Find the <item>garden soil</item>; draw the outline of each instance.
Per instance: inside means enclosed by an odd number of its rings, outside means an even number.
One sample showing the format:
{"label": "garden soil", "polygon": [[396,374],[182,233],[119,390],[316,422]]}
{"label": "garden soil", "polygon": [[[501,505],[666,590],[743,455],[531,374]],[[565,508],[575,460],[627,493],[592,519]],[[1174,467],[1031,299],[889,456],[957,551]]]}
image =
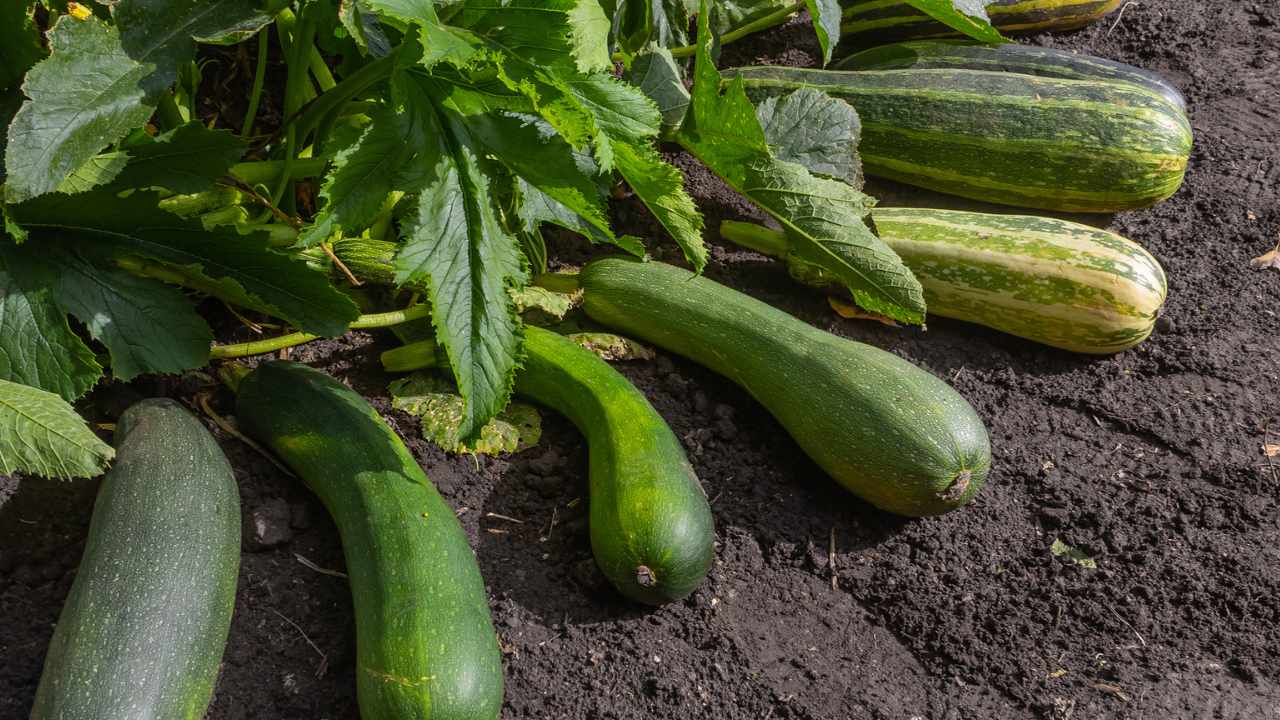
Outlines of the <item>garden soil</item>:
{"label": "garden soil", "polygon": [[[1159,208],[1085,220],[1121,232],[1146,246],[1168,270],[1170,296],[1154,337],[1137,349],[1110,358],[1077,357],[968,324],[931,318],[926,331],[837,318],[821,296],[793,285],[778,264],[722,244],[714,232],[722,218],[754,217],[746,205],[685,155],[671,151],[707,215],[712,258],[706,274],[835,333],[885,348],[948,380],[975,406],[990,428],[995,469],[974,503],[944,517],[912,521],[889,516],[848,495],[810,462],[768,413],[733,385],[676,356],[620,365],[683,439],[712,504],[717,528],[715,563],[704,585],[687,600],[655,610],[630,604],[612,592],[592,564],[586,522],[586,446],[568,422],[546,412],[544,440],[534,449],[497,459],[449,456],[421,441],[414,419],[391,410],[376,355],[391,339],[362,333],[301,348],[293,356],[338,376],[366,395],[398,430],[459,516],[479,557],[505,659],[505,718],[927,719],[1280,718],[1280,459],[1263,451],[1280,444],[1279,270],[1249,266],[1280,239],[1280,11],[1273,1],[1169,0],[1126,3],[1123,15],[1074,34],[1030,40],[1126,61],[1165,74],[1186,92],[1197,142],[1185,188]],[[343,570],[340,542],[324,510],[303,487],[238,440],[216,431],[238,474],[247,531],[233,625],[210,719],[355,720],[354,622]],[[49,639],[82,552],[97,483],[0,479],[0,718],[17,720],[29,712]],[[815,47],[802,23],[726,47],[724,63],[814,64]],[[621,198],[614,205],[619,225],[653,240],[656,255],[675,259],[634,199]],[[190,403],[207,384],[189,377],[133,385],[141,394],[169,394]],[[869,188],[887,204],[954,205],[956,201],[880,183]],[[561,239],[552,255],[582,261],[591,250]],[[114,388],[95,395],[97,408],[120,400]],[[211,406],[231,414],[230,397],[215,391]]]}

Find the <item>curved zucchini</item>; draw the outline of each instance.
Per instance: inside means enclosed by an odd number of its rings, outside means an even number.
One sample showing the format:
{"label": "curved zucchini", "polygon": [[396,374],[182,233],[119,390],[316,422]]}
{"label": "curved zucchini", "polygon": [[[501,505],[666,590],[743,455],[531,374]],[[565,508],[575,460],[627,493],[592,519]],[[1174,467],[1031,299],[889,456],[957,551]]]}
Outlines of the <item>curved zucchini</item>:
{"label": "curved zucchini", "polygon": [[295,363],[279,361],[263,364],[239,382],[237,416],[243,430],[278,454],[320,498],[338,526],[350,579],[357,629],[357,692],[363,720],[491,720],[497,717],[502,700],[501,660],[484,587],[474,555],[452,509],[441,498],[402,441],[360,395],[322,372]]}
{"label": "curved zucchini", "polygon": [[1149,206],[1169,197],[1181,186],[1192,146],[1192,131],[1185,114],[1161,95],[1130,83],[1111,80],[1074,80],[979,70],[919,69],[872,71],[838,71],[760,66],[726,70],[726,77],[742,76],[749,93],[756,97],[786,93],[807,86],[850,102],[862,120],[860,151],[866,173],[937,191],[994,203],[1071,212],[1111,212]]}
{"label": "curved zucchini", "polygon": [[565,414],[587,438],[589,449],[590,505],[590,530],[593,554],[602,571],[625,596],[656,605],[685,597],[701,583],[713,559],[714,525],[707,500],[678,439],[645,397],[624,377],[599,357],[556,333],[533,327],[526,327],[526,361],[516,380],[516,392]]}
{"label": "curved zucchini", "polygon": [[[525,360],[516,378],[515,392],[567,416],[587,438],[589,450],[590,533],[594,557],[602,572],[621,593],[634,600],[656,605],[684,598],[701,583],[713,560],[714,524],[708,502],[678,439],[645,397],[628,380],[601,358],[561,335],[541,328],[525,327]],[[382,363],[388,371],[401,372],[438,365],[439,353],[434,341],[421,341],[383,352]]]}
{"label": "curved zucchini", "polygon": [[946,383],[890,353],[819,330],[767,304],[679,268],[659,263],[607,257],[589,263],[580,274],[585,310],[593,319],[692,359],[737,383],[772,413],[813,460],[843,486],[880,508],[907,516],[936,515],[963,505],[979,491],[991,464],[987,431],[970,405]]}
{"label": "curved zucchini", "polygon": [[[1168,291],[1162,267],[1145,249],[1120,235],[1081,224],[1050,218],[909,208],[878,208],[871,213],[879,235],[902,259],[922,284],[930,314],[977,323],[1047,345],[1081,353],[1108,354],[1132,348],[1150,336]],[[792,276],[803,283],[820,287],[838,287],[819,268],[791,255],[785,234],[748,223],[724,222],[721,233],[730,240],[776,257],[785,257]]]}
{"label": "curved zucchini", "polygon": [[99,489],[84,554],[49,647],[31,716],[32,720],[119,720],[123,718],[203,718],[219,672],[234,605],[240,553],[240,514],[238,490],[232,470],[216,441],[199,421],[177,403],[165,398],[139,401],[120,416],[115,432],[116,460]]}
{"label": "curved zucchini", "polygon": [[[958,37],[960,33],[922,12],[903,0],[840,0],[843,10],[841,38],[859,48],[891,40]],[[993,26],[1005,34],[1021,34],[1045,31],[1065,31],[1083,27],[1100,19],[1117,8],[1122,0],[995,0],[987,3],[987,12]]]}
{"label": "curved zucchini", "polygon": [[1063,79],[1129,82],[1163,96],[1170,104],[1184,112],[1186,108],[1185,98],[1175,86],[1160,75],[1141,68],[1099,57],[1056,49],[1011,43],[993,46],[965,41],[925,40],[884,45],[856,53],[831,66],[835,70],[900,70],[917,69],[985,70]]}

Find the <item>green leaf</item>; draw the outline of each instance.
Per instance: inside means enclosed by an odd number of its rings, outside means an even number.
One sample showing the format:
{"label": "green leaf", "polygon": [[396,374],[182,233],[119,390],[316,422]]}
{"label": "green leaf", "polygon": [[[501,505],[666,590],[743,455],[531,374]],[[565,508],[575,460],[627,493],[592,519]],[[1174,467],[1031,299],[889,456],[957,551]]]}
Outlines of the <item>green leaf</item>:
{"label": "green leaf", "polygon": [[956,30],[982,42],[991,43],[1004,43],[1006,39],[990,23],[986,8],[994,0],[905,0],[913,7]]}
{"label": "green leaf", "polygon": [[65,194],[73,194],[87,191],[95,187],[112,182],[126,166],[129,160],[128,153],[121,151],[113,151],[96,155],[69,175],[57,186],[56,191]]}
{"label": "green leaf", "polygon": [[656,151],[647,144],[624,143],[615,145],[617,169],[632,189],[674,239],[695,271],[701,272],[707,262],[707,251],[702,237],[703,219],[695,204],[683,187],[683,176],[679,169],[663,161]]}
{"label": "green leaf", "polygon": [[421,417],[423,437],[448,452],[494,455],[518,452],[537,445],[541,438],[541,416],[536,408],[522,403],[512,403],[484,425],[475,443],[463,443],[461,432],[465,403],[453,385],[433,374],[419,372],[392,382],[389,386],[393,408]]}
{"label": "green leaf", "polygon": [[56,394],[0,379],[0,474],[8,475],[16,471],[60,479],[92,477],[104,473],[114,456],[114,450],[94,434],[70,405]]}
{"label": "green leaf", "polygon": [[665,47],[649,46],[633,60],[626,78],[656,104],[662,116],[661,129],[663,133],[671,133],[678,129],[683,120],[690,102],[690,95],[683,82],[683,76],[671,53]]}
{"label": "green leaf", "polygon": [[391,53],[391,46],[375,15],[358,0],[340,0],[339,13],[339,20],[362,53],[376,57],[383,57]]}
{"label": "green leaf", "polygon": [[46,287],[24,290],[0,264],[0,379],[27,385],[55,393],[68,401],[74,401],[95,384],[102,375],[102,367],[97,363],[94,353],[69,327],[64,312],[53,302],[50,289]]}
{"label": "green leaf", "polygon": [[14,273],[22,273],[24,285],[49,288],[58,307],[83,322],[91,335],[106,346],[110,352],[112,376],[123,381],[148,373],[176,373],[207,364],[212,336],[209,328],[180,291],[154,280],[138,277],[117,268],[100,266],[62,243],[46,240],[38,248],[29,243],[19,252],[6,252],[6,263]]}
{"label": "green leaf", "polygon": [[324,206],[311,225],[300,234],[299,241],[303,246],[313,246],[324,241],[339,229],[355,235],[373,222],[390,192],[406,183],[402,175],[415,156],[409,150],[422,132],[412,121],[409,114],[395,112],[383,105],[370,113],[371,122],[356,144],[337,153],[320,193]]}
{"label": "green leaf", "polygon": [[209,129],[198,122],[190,122],[163,134],[150,141],[127,146],[128,164],[112,183],[119,188],[161,187],[176,193],[194,193],[209,189],[219,177],[227,175],[232,165],[240,160],[247,148],[245,141],[230,131]]}
{"label": "green leaf", "polygon": [[271,18],[259,8],[259,0],[120,0],[112,6],[112,15],[120,32],[122,46],[127,54],[139,62],[148,64],[155,70],[144,82],[149,95],[153,95],[174,84],[179,67],[195,59],[196,41],[227,44],[241,41],[259,30]]}
{"label": "green leaf", "polygon": [[823,56],[823,65],[830,63],[833,51],[839,42],[841,30],[842,10],[838,0],[806,0],[805,4],[811,17]]}
{"label": "green leaf", "polygon": [[794,0],[719,0],[712,5],[714,12],[710,15],[711,29],[719,36],[770,14],[786,9],[794,4]]}
{"label": "green leaf", "polygon": [[121,46],[117,29],[95,19],[79,20],[64,14],[48,34],[52,54],[30,70],[23,88],[29,99],[18,112],[9,127],[5,159],[7,178],[5,186],[7,201],[16,202],[56,190],[67,177],[90,161],[101,149],[147,121],[155,107],[140,85],[151,72],[153,66],[129,57]]}
{"label": "green leaf", "polygon": [[521,201],[519,205],[519,217],[525,232],[535,232],[541,223],[550,223],[579,234],[593,243],[611,244],[637,257],[645,257],[647,253],[643,244],[638,238],[629,235],[617,236],[612,234],[606,235],[580,215],[540,190],[520,179],[518,185]]}
{"label": "green leaf", "polygon": [[257,30],[266,19],[254,0],[121,0],[111,7],[115,27],[93,18],[81,20],[63,14],[48,35],[52,54],[29,71],[24,89],[30,100],[19,110],[8,130],[6,195],[10,202],[17,202],[56,190],[69,175],[81,168],[104,148],[146,122],[156,107],[156,98],[174,82],[179,67],[195,59],[195,38],[223,41]]}
{"label": "green leaf", "polygon": [[505,406],[510,397],[521,339],[520,322],[508,289],[524,285],[526,278],[517,240],[505,230],[491,201],[490,181],[482,169],[476,144],[460,118],[437,104],[431,83],[407,74],[401,84],[406,105],[420,118],[424,131],[418,161],[424,169],[424,185],[419,189],[418,214],[405,230],[406,243],[397,257],[397,282],[427,282],[438,339],[444,346],[465,404],[459,433],[464,442],[476,439],[485,423]]}
{"label": "green leaf", "polygon": [[723,96],[720,90],[721,81],[710,56],[713,41],[706,16],[706,0],[699,21],[699,36],[691,111],[676,139],[738,192],[774,217],[791,235],[794,253],[806,261],[820,266],[848,287],[855,301],[862,307],[901,321],[919,324],[924,320],[925,306],[922,287],[901,260],[864,222],[875,200],[842,182],[813,176],[804,166],[774,157],[740,78],[730,82]]}
{"label": "green leaf", "polygon": [[756,113],[773,155],[780,160],[801,164],[814,174],[843,180],[856,189],[863,188],[863,176],[858,148],[862,125],[854,108],[844,101],[810,88],[803,88],[788,95],[767,98],[757,106]]}
{"label": "green leaf", "polygon": [[302,260],[272,251],[268,234],[260,231],[243,236],[231,227],[206,228],[196,219],[183,219],[159,209],[155,193],[137,191],[123,198],[102,190],[73,196],[49,195],[7,208],[8,215],[30,235],[25,245],[41,245],[62,240],[117,257],[138,256],[169,264],[202,281],[211,294],[233,301],[246,296],[267,311],[306,332],[331,337],[343,334],[360,312],[355,304],[330,284],[325,273],[308,268]]}
{"label": "green leaf", "polygon": [[492,48],[541,68],[585,74],[612,70],[612,63],[608,48],[609,20],[597,0],[508,0],[498,3],[488,0],[463,0],[454,6],[458,9],[451,22],[484,39]]}

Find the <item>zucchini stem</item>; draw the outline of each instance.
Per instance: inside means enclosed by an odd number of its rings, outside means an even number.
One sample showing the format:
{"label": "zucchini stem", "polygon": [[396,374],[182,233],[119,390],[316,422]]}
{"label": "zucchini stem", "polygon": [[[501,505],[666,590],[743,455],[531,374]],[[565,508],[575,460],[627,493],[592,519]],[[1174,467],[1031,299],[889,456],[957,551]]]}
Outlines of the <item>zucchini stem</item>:
{"label": "zucchini stem", "polygon": [[[210,359],[220,359],[242,357],[265,354],[306,343],[320,338],[320,336],[302,332],[296,332],[288,334],[244,343],[211,346]],[[349,325],[349,329],[370,329],[394,326],[429,316],[431,311],[430,306],[426,304],[419,304],[395,311],[362,315]]]}
{"label": "zucchini stem", "polygon": [[380,357],[385,371],[392,372],[408,372],[420,369],[436,367],[440,365],[439,353],[439,346],[432,340],[422,340],[383,352]]}
{"label": "zucchini stem", "polygon": [[580,288],[578,275],[574,273],[543,273],[534,277],[532,284],[558,293],[571,294],[577,292]]}
{"label": "zucchini stem", "polygon": [[771,257],[780,258],[785,257],[790,248],[790,244],[784,232],[772,229],[756,223],[726,220],[721,222],[720,233],[723,238],[743,247]]}
{"label": "zucchini stem", "polygon": [[269,38],[269,32],[263,31],[258,34],[258,50],[253,83],[249,102],[242,125],[241,136],[246,138],[251,136],[263,89],[268,58]]}

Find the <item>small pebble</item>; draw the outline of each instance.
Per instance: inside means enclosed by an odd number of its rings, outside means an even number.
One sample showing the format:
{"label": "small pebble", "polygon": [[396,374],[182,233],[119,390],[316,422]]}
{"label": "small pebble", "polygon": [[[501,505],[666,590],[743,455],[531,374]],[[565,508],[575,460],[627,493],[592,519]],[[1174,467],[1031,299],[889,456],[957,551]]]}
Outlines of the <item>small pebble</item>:
{"label": "small pebble", "polygon": [[245,530],[246,544],[251,551],[265,550],[286,543],[292,539],[291,519],[292,513],[289,504],[283,498],[271,498],[251,512]]}

